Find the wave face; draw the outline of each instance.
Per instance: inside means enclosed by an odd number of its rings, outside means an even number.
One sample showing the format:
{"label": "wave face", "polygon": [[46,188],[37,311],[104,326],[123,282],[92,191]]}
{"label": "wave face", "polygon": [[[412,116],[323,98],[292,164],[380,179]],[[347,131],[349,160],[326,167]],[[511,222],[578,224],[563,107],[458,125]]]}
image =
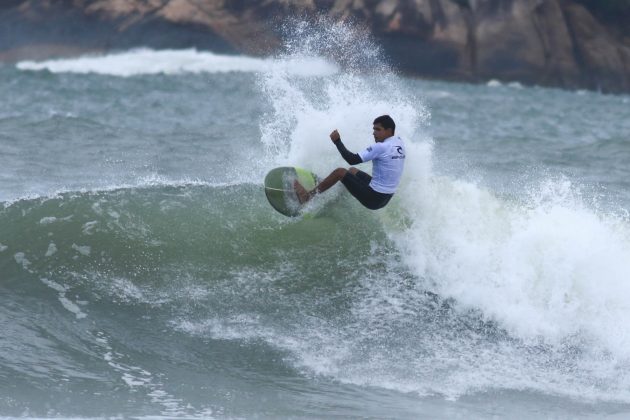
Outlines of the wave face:
{"label": "wave face", "polygon": [[[6,152],[0,159],[0,322],[6,337],[0,347],[0,414],[17,416],[302,417],[340,416],[415,418],[486,418],[489,412],[525,418],[542,411],[555,417],[596,416],[630,412],[630,327],[623,321],[630,316],[630,225],[628,215],[627,152],[623,138],[629,122],[619,119],[629,98],[502,85],[474,86],[410,80],[398,75],[377,45],[351,26],[297,23],[288,30],[285,54],[269,60],[229,57],[231,71],[224,73],[216,55],[194,51],[142,51],[0,68],[0,92],[8,92],[18,82],[23,88],[0,105],[0,140]],[[267,204],[261,184],[267,170],[284,165],[304,166],[323,176],[343,163],[327,136],[336,127],[351,151],[370,145],[372,118],[387,113],[397,121],[397,133],[407,140],[408,158],[400,190],[385,209],[373,213],[363,208],[339,185],[309,204],[309,217],[289,219],[277,213]]]}

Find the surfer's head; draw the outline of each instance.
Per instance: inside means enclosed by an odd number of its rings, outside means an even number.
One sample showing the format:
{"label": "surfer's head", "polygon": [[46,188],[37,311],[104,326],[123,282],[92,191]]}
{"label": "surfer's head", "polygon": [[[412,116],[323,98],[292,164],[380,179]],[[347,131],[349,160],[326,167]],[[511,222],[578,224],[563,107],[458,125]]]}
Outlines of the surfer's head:
{"label": "surfer's head", "polygon": [[373,122],[373,135],[376,142],[381,142],[390,137],[394,135],[395,129],[395,123],[392,118],[388,115],[383,115],[376,118]]}

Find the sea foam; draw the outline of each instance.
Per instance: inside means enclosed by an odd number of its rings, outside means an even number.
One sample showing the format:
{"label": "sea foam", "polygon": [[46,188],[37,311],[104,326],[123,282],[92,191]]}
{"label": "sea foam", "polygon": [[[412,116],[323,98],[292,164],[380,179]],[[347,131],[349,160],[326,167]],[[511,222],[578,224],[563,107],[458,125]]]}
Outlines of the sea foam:
{"label": "sea foam", "polygon": [[21,70],[36,71],[47,70],[53,73],[72,73],[87,74],[91,73],[124,77],[141,75],[164,74],[208,73],[242,72],[251,73],[284,71],[294,75],[306,77],[311,76],[323,76],[333,74],[338,71],[337,66],[323,58],[317,57],[295,56],[288,59],[260,58],[244,56],[221,55],[193,49],[175,50],[155,50],[143,48],[124,52],[119,52],[102,55],[89,55],[72,58],[62,58],[38,62],[34,61],[23,61],[16,64],[17,68]]}

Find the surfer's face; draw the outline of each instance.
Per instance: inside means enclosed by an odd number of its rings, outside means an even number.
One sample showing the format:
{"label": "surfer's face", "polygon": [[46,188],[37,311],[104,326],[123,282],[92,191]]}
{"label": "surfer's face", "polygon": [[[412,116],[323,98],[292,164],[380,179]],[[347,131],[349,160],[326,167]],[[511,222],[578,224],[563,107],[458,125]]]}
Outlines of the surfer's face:
{"label": "surfer's face", "polygon": [[382,142],[393,135],[392,128],[386,129],[379,123],[373,125],[373,135],[376,143],[377,142]]}

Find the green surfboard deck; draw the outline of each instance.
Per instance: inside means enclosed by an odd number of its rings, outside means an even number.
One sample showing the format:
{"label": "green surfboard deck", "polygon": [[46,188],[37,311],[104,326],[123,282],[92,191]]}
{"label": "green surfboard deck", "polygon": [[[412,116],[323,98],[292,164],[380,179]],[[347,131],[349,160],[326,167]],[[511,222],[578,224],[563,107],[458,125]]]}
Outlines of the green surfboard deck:
{"label": "green surfboard deck", "polygon": [[309,171],[301,168],[293,167],[279,167],[269,171],[265,178],[264,183],[266,197],[273,208],[286,216],[293,217],[300,215],[303,206],[299,202],[298,198],[293,185],[295,180],[298,180],[302,186],[308,190],[314,189],[317,184],[318,180],[316,175]]}

